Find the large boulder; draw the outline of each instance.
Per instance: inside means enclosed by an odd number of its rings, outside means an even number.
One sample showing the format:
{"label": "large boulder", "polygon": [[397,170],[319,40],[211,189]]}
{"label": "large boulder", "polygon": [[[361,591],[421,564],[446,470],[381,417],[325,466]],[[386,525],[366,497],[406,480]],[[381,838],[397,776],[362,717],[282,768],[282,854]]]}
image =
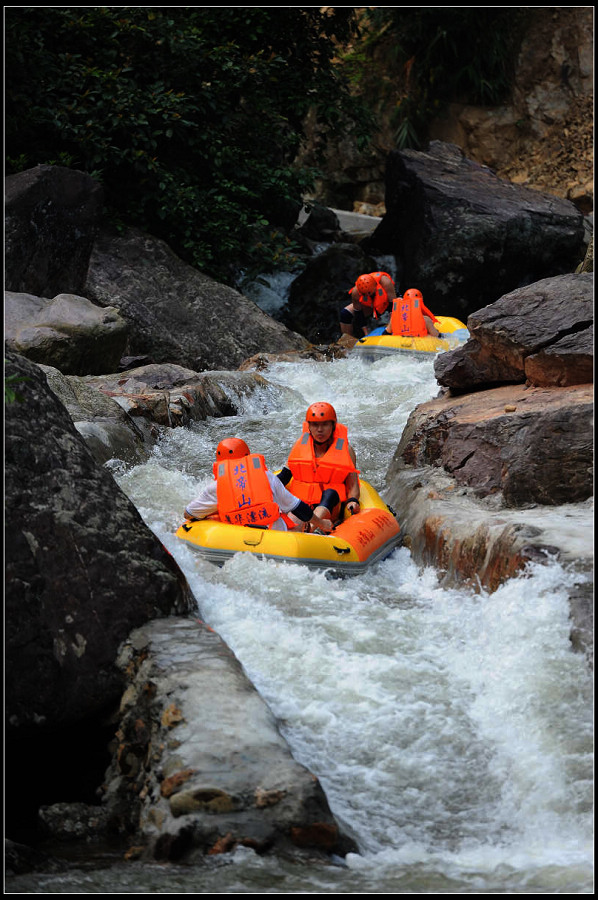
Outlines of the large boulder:
{"label": "large boulder", "polygon": [[128,464],[147,462],[149,454],[160,434],[160,429],[145,418],[135,418],[113,397],[97,388],[84,377],[63,375],[59,370],[49,366],[39,365],[47,379],[48,386],[66,408],[77,430],[99,464],[103,465],[110,460],[118,459]]}
{"label": "large boulder", "polygon": [[471,337],[463,346],[439,355],[433,364],[438,383],[455,393],[480,389],[494,384],[527,382],[537,386],[562,386],[591,383],[593,379],[593,275],[585,273],[563,275],[520,288],[502,297],[495,303],[471,315],[467,322]]}
{"label": "large boulder", "polygon": [[593,388],[586,384],[567,388],[501,387],[453,397],[447,394],[418,406],[411,414],[396,452],[396,458],[406,467],[440,466],[455,479],[456,484],[469,486],[476,497],[483,497],[501,492],[504,507],[524,507],[537,504],[550,506],[584,501],[593,495]]}
{"label": "large boulder", "polygon": [[248,357],[260,351],[275,352],[306,348],[307,341],[267,315],[241,293],[208,277],[179,259],[164,242],[131,228],[121,233],[105,228],[98,235],[91,257],[85,295],[99,305],[116,307],[129,326],[128,355],[149,356],[155,363],[173,363],[197,371],[237,368]]}
{"label": "large boulder", "polygon": [[44,373],[35,365],[7,350],[6,374],[18,399],[6,404],[5,483],[5,707],[8,736],[41,730],[79,721],[108,709],[121,697],[123,679],[115,661],[117,649],[132,629],[153,618],[189,612],[195,605],[186,580],[171,556],[144,523],[136,510],[109,473],[95,462],[64,407],[49,388]]}
{"label": "large boulder", "polygon": [[101,307],[80,296],[62,293],[51,299],[35,296],[30,294],[7,291],[5,295],[5,342],[11,349],[35,362],[57,368],[65,374],[79,375],[104,373],[116,370],[125,348],[127,336],[127,324],[114,307]]}
{"label": "large boulder", "polygon": [[126,836],[135,848],[131,853],[160,861],[191,862],[245,845],[260,854],[271,851],[294,855],[337,854],[357,849],[339,830],[318,779],[293,758],[275,720],[232,653],[212,630],[193,618],[156,621],[134,631],[123,646],[118,660],[128,682],[123,696],[111,764],[105,776],[102,798],[110,829]]}
{"label": "large boulder", "polygon": [[373,235],[361,244],[367,252],[374,254],[394,253],[401,275],[400,292],[412,286],[420,289],[429,308],[437,314],[454,315],[461,319],[498,299],[505,293],[545,278],[574,271],[585,255],[584,216],[572,202],[500,180],[489,168],[470,161],[456,145],[433,141],[426,151],[393,151],[388,155],[386,178],[386,213]]}
{"label": "large boulder", "polygon": [[59,166],[42,165],[5,178],[5,290],[48,298],[60,293],[81,294],[85,283],[90,255],[103,208],[103,188],[88,174]]}
{"label": "large boulder", "polygon": [[196,373],[185,368],[165,363],[142,366],[123,372],[102,376],[65,376],[51,367],[41,366],[47,377],[49,386],[67,409],[76,427],[99,464],[115,458],[130,464],[146,461],[150,451],[164,429],[187,425],[195,421],[237,415],[245,398],[266,385],[264,378],[257,373],[229,372]]}
{"label": "large boulder", "polygon": [[288,300],[282,316],[284,324],[304,335],[313,343],[330,343],[340,336],[340,310],[349,303],[348,293],[353,286],[358,276],[364,272],[376,271],[379,267],[374,258],[365,254],[358,244],[341,242],[333,244],[320,254],[308,261],[302,273],[295,278],[290,287]]}

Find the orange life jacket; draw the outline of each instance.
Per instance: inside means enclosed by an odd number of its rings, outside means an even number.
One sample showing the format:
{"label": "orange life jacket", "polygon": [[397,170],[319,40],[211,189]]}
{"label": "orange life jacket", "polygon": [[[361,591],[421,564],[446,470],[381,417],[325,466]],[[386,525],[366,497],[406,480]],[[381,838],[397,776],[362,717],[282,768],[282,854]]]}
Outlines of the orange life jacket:
{"label": "orange life jacket", "polygon": [[323,456],[316,459],[313,439],[309,431],[308,424],[304,422],[302,436],[295,444],[290,453],[287,464],[293,475],[293,481],[290,487],[293,494],[310,505],[318,504],[324,489],[331,488],[337,490],[341,503],[347,499],[345,480],[351,472],[358,473],[349,453],[346,426],[336,422],[331,445]]}
{"label": "orange life jacket", "polygon": [[273,492],[267,477],[264,457],[256,453],[241,458],[217,462],[213,467],[216,478],[218,513],[221,521],[237,525],[253,525],[268,527],[281,516],[278,504],[273,499]]}
{"label": "orange life jacket", "polygon": [[[373,317],[377,318],[385,312],[388,306],[389,302],[387,291],[381,286],[380,281],[381,277],[385,276],[389,278],[394,286],[394,282],[388,273],[379,271],[377,272],[370,273],[371,277],[375,279],[376,283],[376,289],[373,304]],[[349,292],[351,295],[353,288]]]}
{"label": "orange life jacket", "polygon": [[430,317],[434,323],[438,321],[422,302],[417,299],[413,300],[409,298],[397,297],[393,302],[390,320],[390,330],[393,335],[420,337],[426,336],[428,332],[424,319],[424,315]]}

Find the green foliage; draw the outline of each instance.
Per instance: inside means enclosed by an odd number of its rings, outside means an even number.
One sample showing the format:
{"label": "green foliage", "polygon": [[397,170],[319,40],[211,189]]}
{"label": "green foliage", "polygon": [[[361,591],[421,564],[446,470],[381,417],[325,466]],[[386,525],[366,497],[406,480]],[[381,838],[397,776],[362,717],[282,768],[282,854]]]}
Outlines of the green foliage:
{"label": "green foliage", "polygon": [[[4,380],[5,398],[5,404],[9,404],[15,402],[22,402],[24,398],[14,389],[14,384],[30,380],[27,376],[19,376],[15,374],[13,375],[5,376]],[[7,360],[3,360],[6,366]]]}
{"label": "green foliage", "polygon": [[363,11],[369,37],[365,45],[366,56],[371,60],[383,52],[391,70],[396,100],[394,119],[397,147],[417,147],[426,143],[428,125],[446,103],[453,101],[493,106],[504,101],[510,90],[515,58],[529,11],[526,7],[370,7]]}
{"label": "green foliage", "polygon": [[5,145],[8,174],[46,163],[85,170],[103,182],[108,211],[116,220],[134,224],[166,240],[179,255],[202,270],[225,281],[238,265],[261,254],[265,261],[274,253],[265,239],[252,245],[257,226],[266,229],[273,225],[271,211],[299,200],[316,175],[295,165],[307,113],[314,109],[325,136],[350,127],[362,141],[369,130],[333,59],[338,41],[347,41],[356,29],[352,8],[156,7],[10,7],[5,9]]}

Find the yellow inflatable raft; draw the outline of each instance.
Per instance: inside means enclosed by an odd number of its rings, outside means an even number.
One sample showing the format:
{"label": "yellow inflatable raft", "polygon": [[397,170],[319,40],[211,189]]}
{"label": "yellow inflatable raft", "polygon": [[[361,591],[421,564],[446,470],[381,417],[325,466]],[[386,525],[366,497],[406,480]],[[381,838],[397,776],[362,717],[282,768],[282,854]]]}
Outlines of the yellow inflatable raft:
{"label": "yellow inflatable raft", "polygon": [[[353,516],[348,515],[329,535],[274,530],[228,524],[214,518],[182,523],[176,531],[176,536],[187,542],[207,560],[220,566],[236,553],[249,552],[263,558],[303,564],[313,569],[331,570],[340,575],[357,575],[363,573],[372,565],[388,556],[401,542],[402,538],[399,525],[392,511],[367,482],[361,480],[361,511]],[[287,487],[292,493],[292,481]]]}
{"label": "yellow inflatable raft", "polygon": [[454,317],[438,316],[437,328],[442,335],[437,338],[430,335],[422,337],[408,337],[386,334],[383,327],[376,329],[365,337],[358,340],[352,348],[352,352],[356,352],[365,359],[373,360],[400,352],[416,355],[427,356],[455,348],[464,343],[470,337],[469,332],[465,324]]}

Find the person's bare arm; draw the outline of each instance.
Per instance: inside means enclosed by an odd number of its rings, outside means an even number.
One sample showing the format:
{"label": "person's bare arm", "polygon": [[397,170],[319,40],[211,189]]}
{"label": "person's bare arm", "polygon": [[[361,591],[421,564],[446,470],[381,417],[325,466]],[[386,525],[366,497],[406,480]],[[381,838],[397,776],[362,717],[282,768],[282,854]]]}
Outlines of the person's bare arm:
{"label": "person's bare arm", "polygon": [[392,279],[385,275],[380,277],[380,284],[384,289],[386,291],[389,302],[396,298],[396,289]]}

